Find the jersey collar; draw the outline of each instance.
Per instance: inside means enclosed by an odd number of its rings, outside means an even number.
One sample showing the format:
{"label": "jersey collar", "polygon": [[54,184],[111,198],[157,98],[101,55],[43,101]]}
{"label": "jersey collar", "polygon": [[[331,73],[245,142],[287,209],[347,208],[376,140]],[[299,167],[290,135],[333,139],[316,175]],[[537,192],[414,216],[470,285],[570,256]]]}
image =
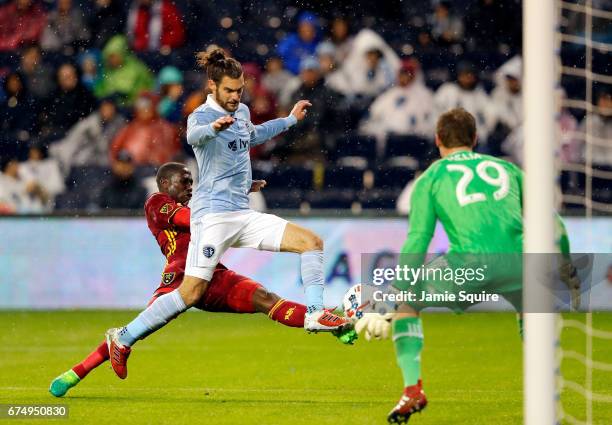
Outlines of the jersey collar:
{"label": "jersey collar", "polygon": [[446,157],[451,157],[455,156],[459,154],[471,153],[475,153],[474,152],[473,150],[466,149],[464,150],[460,150],[456,151]]}
{"label": "jersey collar", "polygon": [[207,97],[206,104],[216,111],[224,114],[225,115],[229,115],[233,116],[235,112],[230,112],[221,107],[214,99],[210,93]]}

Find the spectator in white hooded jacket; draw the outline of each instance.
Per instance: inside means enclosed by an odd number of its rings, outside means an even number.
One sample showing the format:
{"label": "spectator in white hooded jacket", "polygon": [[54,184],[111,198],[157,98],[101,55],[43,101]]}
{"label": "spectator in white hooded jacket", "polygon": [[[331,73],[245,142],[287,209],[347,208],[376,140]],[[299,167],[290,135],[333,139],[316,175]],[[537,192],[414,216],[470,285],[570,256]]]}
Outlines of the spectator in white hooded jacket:
{"label": "spectator in white hooded jacket", "polygon": [[399,57],[380,35],[369,29],[364,29],[359,32],[355,38],[352,46],[352,50],[339,69],[327,76],[326,83],[329,87],[350,99],[359,96],[367,98],[374,98],[387,89],[395,82],[395,77],[399,68],[400,62]]}
{"label": "spectator in white hooded jacket", "polygon": [[523,120],[522,105],[522,60],[520,56],[514,56],[497,70],[495,75],[496,85],[491,97],[496,116],[496,122],[506,127],[510,132],[521,124]]}
{"label": "spectator in white hooded jacket", "polygon": [[477,71],[472,63],[466,62],[460,62],[457,69],[458,74],[457,78],[457,82],[449,82],[442,85],[435,94],[434,101],[436,112],[436,117],[453,108],[462,107],[472,114],[476,120],[479,143],[485,144],[488,136],[494,127],[495,123],[495,112],[491,110],[491,104],[490,99],[483,87],[479,84]]}
{"label": "spectator in white hooded jacket", "polygon": [[384,151],[384,141],[389,134],[422,136],[429,138],[433,134],[434,124],[433,93],[424,85],[419,62],[414,58],[402,60],[398,75],[398,84],[379,95],[369,108],[369,117],[363,121],[360,130],[363,134],[376,136],[378,143],[379,151]]}
{"label": "spectator in white hooded jacket", "polygon": [[23,214],[42,213],[49,210],[48,194],[37,182],[27,182],[19,176],[19,163],[14,157],[3,162],[0,172],[0,214]]}
{"label": "spectator in white hooded jacket", "polygon": [[40,186],[47,195],[48,199],[46,207],[50,210],[54,205],[54,198],[65,190],[64,177],[61,172],[57,160],[45,157],[45,149],[43,145],[34,144],[29,148],[28,160],[19,164],[19,178],[24,181],[27,185],[35,184]]}

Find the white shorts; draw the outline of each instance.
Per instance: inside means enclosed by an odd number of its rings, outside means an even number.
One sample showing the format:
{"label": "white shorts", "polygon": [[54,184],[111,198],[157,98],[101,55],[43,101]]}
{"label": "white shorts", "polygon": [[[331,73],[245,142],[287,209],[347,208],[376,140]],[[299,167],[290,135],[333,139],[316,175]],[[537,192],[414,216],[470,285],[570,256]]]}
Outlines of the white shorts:
{"label": "white shorts", "polygon": [[210,213],[198,219],[191,221],[191,237],[188,250],[185,275],[196,277],[210,281],[221,257],[229,247],[239,247],[278,252],[280,247],[285,228],[288,221],[277,216],[258,212],[250,210],[219,213]]}

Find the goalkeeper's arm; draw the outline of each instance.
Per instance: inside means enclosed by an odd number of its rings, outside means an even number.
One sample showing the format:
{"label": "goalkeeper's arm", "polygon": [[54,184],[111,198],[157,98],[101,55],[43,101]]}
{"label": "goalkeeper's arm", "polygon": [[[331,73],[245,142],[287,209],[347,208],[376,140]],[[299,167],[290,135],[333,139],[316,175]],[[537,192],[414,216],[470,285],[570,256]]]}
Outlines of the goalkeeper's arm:
{"label": "goalkeeper's arm", "polygon": [[[402,269],[405,265],[411,268],[419,267],[424,263],[427,251],[435,230],[435,226],[437,217],[435,212],[431,186],[432,182],[427,171],[416,180],[411,199],[411,212],[409,218],[409,225],[407,237],[401,249],[399,264]],[[407,282],[397,280],[393,285],[396,289],[405,290]]]}
{"label": "goalkeeper's arm", "polygon": [[[428,247],[433,235],[437,218],[435,213],[434,204],[431,194],[431,181],[425,172],[416,182],[411,198],[411,211],[409,219],[409,228],[407,238],[401,249],[399,264],[401,268],[405,266],[416,268],[421,266],[424,262]],[[364,333],[365,340],[388,338],[391,332],[391,321],[396,313],[379,314],[375,313],[367,313],[354,325],[357,333]],[[388,291],[405,290],[409,282],[396,280]],[[395,304],[389,308],[395,312],[400,305]]]}

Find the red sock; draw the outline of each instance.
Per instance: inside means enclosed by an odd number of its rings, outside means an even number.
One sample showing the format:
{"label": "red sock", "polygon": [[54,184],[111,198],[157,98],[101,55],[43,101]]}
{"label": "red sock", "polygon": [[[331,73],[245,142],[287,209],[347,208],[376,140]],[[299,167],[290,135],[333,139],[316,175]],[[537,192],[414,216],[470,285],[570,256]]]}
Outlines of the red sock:
{"label": "red sock", "polygon": [[106,341],[103,341],[100,345],[81,362],[73,367],[72,370],[82,379],[91,371],[109,359],[108,349]]}
{"label": "red sock", "polygon": [[304,317],[307,310],[306,306],[292,301],[280,299],[268,312],[268,316],[273,320],[290,327],[304,327]]}

